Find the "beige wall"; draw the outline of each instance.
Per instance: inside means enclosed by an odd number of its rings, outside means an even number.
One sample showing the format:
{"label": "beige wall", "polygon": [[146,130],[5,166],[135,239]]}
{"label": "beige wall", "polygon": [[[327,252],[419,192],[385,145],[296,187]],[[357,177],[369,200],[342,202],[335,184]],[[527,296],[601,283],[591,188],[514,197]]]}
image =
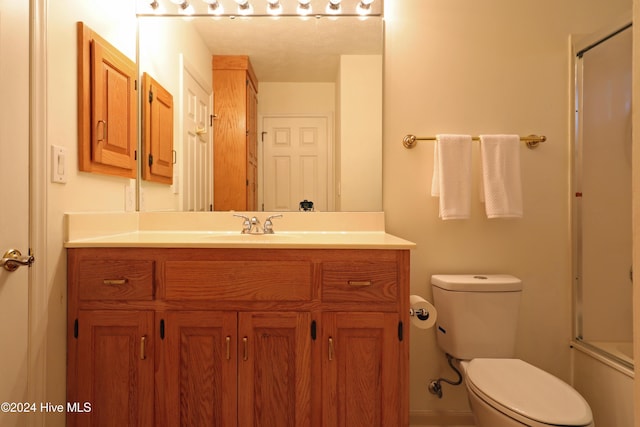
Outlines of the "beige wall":
{"label": "beige wall", "polygon": [[[571,296],[571,257],[569,201],[570,75],[569,35],[593,33],[629,9],[628,0],[514,2],[509,0],[489,0],[481,2],[454,0],[397,0],[385,2],[386,28],[384,91],[383,197],[388,231],[418,243],[411,257],[412,292],[431,298],[429,276],[436,273],[476,272],[513,274],[523,279],[524,285],[517,349],[518,356],[566,380],[570,380]],[[519,220],[487,220],[475,191],[472,205],[472,219],[463,221],[442,221],[438,219],[437,200],[429,196],[434,146],[429,142],[421,142],[412,150],[404,149],[400,141],[407,132],[427,137],[439,133],[490,133],[545,134],[549,140],[536,150],[521,149],[525,217]],[[444,387],[445,398],[439,400],[427,392],[428,380],[450,372],[445,366],[444,356],[436,347],[434,332],[412,329],[410,404],[414,417],[467,410],[466,396],[461,388]],[[475,146],[473,169],[474,182],[478,182],[478,152]]]}
{"label": "beige wall", "polygon": [[339,85],[340,89],[338,99],[340,116],[338,134],[339,145],[336,154],[339,192],[336,203],[342,211],[377,211],[382,205],[382,95],[382,57],[378,55],[343,55],[340,60]]}
{"label": "beige wall", "polygon": [[[48,298],[47,326],[41,338],[47,343],[46,358],[46,387],[47,399],[52,402],[62,403],[66,401],[65,391],[66,357],[66,257],[63,247],[63,213],[69,211],[125,211],[125,188],[132,180],[79,172],[77,166],[77,100],[76,21],[82,21],[106,39],[134,61],[136,56],[136,37],[135,2],[128,0],[50,0],[48,4],[47,31],[47,112],[46,147],[42,147],[48,154],[50,143],[67,148],[67,184],[49,184],[47,190],[47,255],[40,257],[47,262],[47,281],[37,286],[46,286]],[[64,426],[64,415],[48,414],[46,426]]]}

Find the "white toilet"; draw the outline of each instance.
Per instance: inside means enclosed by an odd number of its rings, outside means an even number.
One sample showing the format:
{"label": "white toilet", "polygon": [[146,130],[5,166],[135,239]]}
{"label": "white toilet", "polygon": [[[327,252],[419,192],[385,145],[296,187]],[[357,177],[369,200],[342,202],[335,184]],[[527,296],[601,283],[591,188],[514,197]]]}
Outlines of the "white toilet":
{"label": "white toilet", "polygon": [[554,376],[521,360],[513,358],[514,352],[519,305],[522,288],[521,279],[508,275],[433,275],[431,281],[433,288],[433,301],[438,313],[437,328],[437,341],[441,349],[460,361],[477,427],[530,427],[569,426],[594,427],[590,406],[575,389]]}

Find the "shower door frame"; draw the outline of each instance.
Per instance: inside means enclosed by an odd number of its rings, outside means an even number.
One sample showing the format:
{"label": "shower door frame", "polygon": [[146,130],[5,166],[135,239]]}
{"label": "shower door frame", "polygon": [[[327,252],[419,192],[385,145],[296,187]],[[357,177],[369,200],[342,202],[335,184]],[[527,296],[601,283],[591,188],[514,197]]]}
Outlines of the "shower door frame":
{"label": "shower door frame", "polygon": [[583,185],[583,117],[583,95],[584,91],[583,82],[584,81],[582,56],[591,49],[601,44],[632,27],[630,19],[612,26],[610,30],[593,35],[574,44],[572,54],[574,85],[572,106],[574,119],[572,153],[572,192],[571,196],[573,259],[573,339],[590,350],[600,354],[629,369],[635,368],[633,362],[628,360],[603,347],[594,344],[583,336],[584,329],[583,270],[583,262],[582,249],[584,244],[582,235],[583,219],[582,195]]}

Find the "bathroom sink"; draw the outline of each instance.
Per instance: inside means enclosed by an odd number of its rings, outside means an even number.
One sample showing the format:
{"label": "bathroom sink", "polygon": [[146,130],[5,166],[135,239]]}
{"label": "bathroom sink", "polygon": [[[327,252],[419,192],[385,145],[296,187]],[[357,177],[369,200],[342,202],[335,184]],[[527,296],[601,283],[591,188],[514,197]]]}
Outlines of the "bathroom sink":
{"label": "bathroom sink", "polygon": [[297,239],[302,237],[302,234],[283,233],[265,234],[243,234],[233,232],[235,233],[212,233],[205,236],[205,240],[227,242],[269,242],[288,241],[292,239]]}

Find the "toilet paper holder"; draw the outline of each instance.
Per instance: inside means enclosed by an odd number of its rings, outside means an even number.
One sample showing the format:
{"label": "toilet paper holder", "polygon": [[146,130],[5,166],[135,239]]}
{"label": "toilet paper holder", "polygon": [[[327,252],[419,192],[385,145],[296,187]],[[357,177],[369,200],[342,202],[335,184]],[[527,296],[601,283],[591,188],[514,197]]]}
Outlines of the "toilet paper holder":
{"label": "toilet paper holder", "polygon": [[409,311],[409,315],[417,317],[418,319],[423,321],[428,319],[430,316],[429,310],[421,308],[416,309],[410,308]]}

